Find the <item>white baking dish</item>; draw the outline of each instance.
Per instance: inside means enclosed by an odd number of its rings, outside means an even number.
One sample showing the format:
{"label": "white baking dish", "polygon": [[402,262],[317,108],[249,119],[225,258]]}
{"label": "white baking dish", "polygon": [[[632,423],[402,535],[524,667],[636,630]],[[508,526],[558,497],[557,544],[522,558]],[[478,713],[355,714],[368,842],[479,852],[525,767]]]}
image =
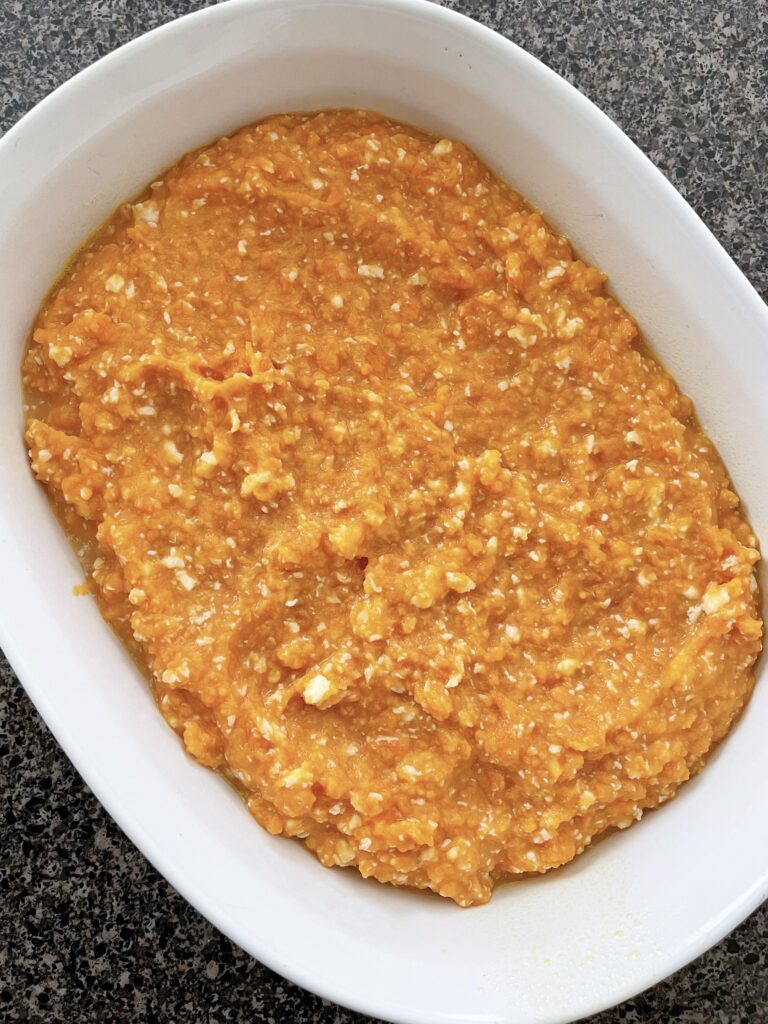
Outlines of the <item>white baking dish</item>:
{"label": "white baking dish", "polygon": [[663,360],[694,399],[704,424],[716,438],[759,535],[768,538],[768,482],[764,454],[768,425],[768,312],[737,268],[668,182],[608,119],[571,87],[517,47],[465,18],[420,0],[234,0],[159,29],[97,63],[45,100],[0,141],[0,641],[35,704],[94,792],[140,849],[197,908],[241,946],[287,977],[335,1001],[397,1022],[564,1022],[606,1007],[650,985],[700,953],[743,919],[768,894],[768,684],[760,685],[745,715],[703,774],[667,806],[627,832],[615,835],[559,873],[502,887],[487,906],[464,911],[445,901],[364,882],[350,871],[326,871],[296,843],[271,838],[254,823],[229,787],[188,758],[154,707],[146,685],[90,600],[70,596],[79,568],[29,469],[23,445],[18,365],[29,324],[48,286],[71,251],[118,204],[190,148],[272,112],[340,106],[371,107],[467,143],[543,210],[585,256],[610,273],[613,289],[638,320]]}

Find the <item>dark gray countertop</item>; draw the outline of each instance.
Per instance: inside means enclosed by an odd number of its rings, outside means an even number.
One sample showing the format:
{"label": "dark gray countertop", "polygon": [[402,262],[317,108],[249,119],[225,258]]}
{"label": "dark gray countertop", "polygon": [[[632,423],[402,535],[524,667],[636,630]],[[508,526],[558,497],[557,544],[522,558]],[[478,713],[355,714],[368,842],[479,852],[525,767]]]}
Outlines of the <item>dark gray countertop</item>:
{"label": "dark gray countertop", "polygon": [[[3,795],[0,866],[4,902],[0,922],[0,1017],[9,1021],[206,1023],[245,1021],[352,1024],[364,1019],[305,993],[254,961],[206,922],[154,871],[102,810],[51,737],[0,654],[0,785]],[[757,0],[456,0],[451,5],[507,35],[569,79],[615,119],[669,177],[717,235],[763,296],[768,296],[768,5]],[[0,5],[0,130],[5,130],[41,98],[82,67],[135,36],[175,16],[207,5],[198,0],[1,0]],[[648,1021],[660,1024],[768,1024],[768,907],[767,903],[726,940],[679,974],[627,1004],[594,1018],[589,1024]]]}

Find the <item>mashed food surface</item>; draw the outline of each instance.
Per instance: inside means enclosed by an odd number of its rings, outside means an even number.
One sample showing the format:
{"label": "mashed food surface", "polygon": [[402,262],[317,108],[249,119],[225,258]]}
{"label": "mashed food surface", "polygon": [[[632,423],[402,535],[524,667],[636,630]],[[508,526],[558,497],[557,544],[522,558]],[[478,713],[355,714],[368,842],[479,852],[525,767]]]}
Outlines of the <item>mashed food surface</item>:
{"label": "mashed food surface", "polygon": [[671,378],[641,346],[635,322],[604,289],[604,275],[576,258],[568,242],[463,146],[362,111],[273,117],[190,155],[115,215],[75,259],[38,316],[23,368],[29,411],[26,436],[33,466],[77,547],[103,611],[149,672],[159,708],[195,758],[229,777],[268,832],[300,837],[325,865],[347,865],[385,882],[431,889],[464,905],[484,902],[498,879],[562,866],[608,828],[627,826],[676,792],[728,730],[750,694],[761,635],[755,579],[756,542],[716,452]]}

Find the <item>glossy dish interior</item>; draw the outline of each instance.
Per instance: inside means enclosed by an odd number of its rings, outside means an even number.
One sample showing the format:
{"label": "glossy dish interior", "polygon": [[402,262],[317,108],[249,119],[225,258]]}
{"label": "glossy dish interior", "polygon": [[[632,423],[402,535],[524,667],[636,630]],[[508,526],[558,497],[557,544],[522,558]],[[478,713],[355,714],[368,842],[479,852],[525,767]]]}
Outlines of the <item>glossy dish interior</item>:
{"label": "glossy dish interior", "polygon": [[[5,441],[1,456],[4,485],[0,530],[7,582],[0,596],[2,644],[42,713],[95,792],[145,853],[197,907],[239,943],[282,973],[330,998],[389,1019],[420,1022],[456,1020],[567,1021],[599,1009],[647,986],[700,952],[741,919],[765,895],[768,824],[759,787],[753,783],[768,771],[764,734],[768,706],[760,685],[745,716],[702,776],[668,807],[618,842],[603,844],[568,872],[509,888],[468,918],[450,907],[323,871],[301,851],[261,836],[226,786],[178,756],[177,742],[158,718],[142,679],[89,603],[69,596],[78,568],[28,473],[23,444]],[[95,228],[118,202],[186,150],[274,110],[364,105],[465,141],[503,177],[515,183],[590,260],[609,270],[614,289],[695,405],[727,463],[758,536],[768,528],[767,481],[754,469],[766,429],[766,308],[685,204],[611,123],[551,73],[504,41],[453,14],[426,4],[233,3],[185,20],[133,45],[68,85],[0,142],[0,169],[6,188],[0,203],[0,302],[5,312],[0,413],[4,438],[19,438],[22,420],[17,369],[26,333],[47,285],[79,239]]]}

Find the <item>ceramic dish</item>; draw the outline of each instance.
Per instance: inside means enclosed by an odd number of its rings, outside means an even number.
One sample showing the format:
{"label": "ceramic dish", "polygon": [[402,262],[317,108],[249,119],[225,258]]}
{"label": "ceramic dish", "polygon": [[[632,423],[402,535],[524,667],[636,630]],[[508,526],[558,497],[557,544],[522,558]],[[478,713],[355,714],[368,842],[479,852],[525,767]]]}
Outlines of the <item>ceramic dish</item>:
{"label": "ceramic dish", "polygon": [[747,712],[701,776],[636,828],[605,840],[564,871],[500,888],[489,905],[466,911],[438,899],[364,882],[350,872],[325,870],[297,844],[273,839],[255,825],[233,790],[186,757],[153,705],[148,687],[90,600],[70,595],[81,572],[29,468],[23,446],[19,362],[30,320],[65,258],[117,205],[186,151],[271,112],[346,106],[375,108],[444,136],[460,138],[550,217],[586,258],[608,271],[617,298],[634,314],[664,363],[694,400],[703,423],[720,448],[758,536],[768,537],[768,477],[758,469],[768,425],[768,309],[676,191],[609,119],[561,79],[511,43],[465,18],[421,0],[232,0],[159,29],[98,62],[46,99],[0,141],[0,437],[0,559],[0,641],[36,706],[93,791],[145,855],[193,905],[242,947],[285,976],[337,1002],[394,1022],[569,1022],[633,995],[688,962],[741,921],[768,894],[768,817],[762,781],[768,774],[768,685],[759,683]]}

